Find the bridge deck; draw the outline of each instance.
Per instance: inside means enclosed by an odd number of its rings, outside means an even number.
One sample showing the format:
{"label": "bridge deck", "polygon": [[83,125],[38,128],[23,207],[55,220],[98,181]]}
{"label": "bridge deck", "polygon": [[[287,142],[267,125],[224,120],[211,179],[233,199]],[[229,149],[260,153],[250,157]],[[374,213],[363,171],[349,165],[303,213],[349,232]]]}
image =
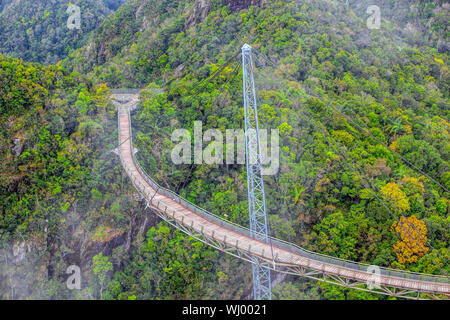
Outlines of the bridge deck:
{"label": "bridge deck", "polygon": [[[290,266],[303,268],[358,281],[373,281],[373,274],[365,270],[358,270],[309,258],[291,250],[280,247],[275,244],[265,243],[221,224],[214,220],[201,215],[172,198],[159,192],[146,180],[146,173],[141,171],[139,166],[136,162],[132,152],[131,129],[128,109],[137,103],[137,97],[131,97],[130,102],[119,107],[119,140],[120,144],[119,151],[122,163],[129,177],[147,200],[151,199],[151,207],[169,216],[180,224],[190,228],[227,246],[232,246],[251,255],[256,256],[278,266]],[[397,288],[413,290],[419,292],[428,292],[447,295],[450,293],[450,284],[438,282],[416,280],[382,274],[377,279],[381,285]]]}

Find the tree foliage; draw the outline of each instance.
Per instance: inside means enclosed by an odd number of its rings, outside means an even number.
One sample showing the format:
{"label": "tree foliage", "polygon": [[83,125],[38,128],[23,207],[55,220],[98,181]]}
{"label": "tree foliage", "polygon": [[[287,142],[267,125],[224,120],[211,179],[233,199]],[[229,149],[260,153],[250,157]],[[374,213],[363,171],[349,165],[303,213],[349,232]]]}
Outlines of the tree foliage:
{"label": "tree foliage", "polygon": [[399,222],[395,221],[390,229],[400,234],[401,240],[394,245],[393,251],[396,253],[399,263],[404,264],[417,262],[419,258],[429,251],[427,244],[427,228],[424,222],[413,216],[406,218],[402,216]]}

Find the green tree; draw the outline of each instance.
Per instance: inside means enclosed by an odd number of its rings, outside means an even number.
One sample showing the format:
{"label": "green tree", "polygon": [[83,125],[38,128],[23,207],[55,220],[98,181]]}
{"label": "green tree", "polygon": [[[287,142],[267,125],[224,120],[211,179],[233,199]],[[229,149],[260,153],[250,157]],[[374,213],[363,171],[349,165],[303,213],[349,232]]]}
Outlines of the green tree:
{"label": "green tree", "polygon": [[107,280],[109,272],[113,270],[113,266],[108,257],[103,255],[102,251],[100,253],[93,257],[93,271],[94,273],[97,277],[99,281],[100,287],[100,298],[104,297],[103,296],[103,290]]}

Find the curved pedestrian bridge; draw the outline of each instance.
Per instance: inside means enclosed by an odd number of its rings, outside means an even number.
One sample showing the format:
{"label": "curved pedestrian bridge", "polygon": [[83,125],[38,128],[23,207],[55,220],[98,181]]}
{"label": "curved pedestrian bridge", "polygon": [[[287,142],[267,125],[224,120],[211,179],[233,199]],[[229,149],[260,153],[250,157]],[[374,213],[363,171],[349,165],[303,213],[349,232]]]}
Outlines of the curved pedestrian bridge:
{"label": "curved pedestrian bridge", "polygon": [[162,219],[191,236],[222,251],[247,261],[268,267],[278,272],[297,275],[331,283],[342,286],[387,295],[411,299],[447,299],[450,295],[450,288],[449,277],[415,273],[378,267],[336,258],[308,251],[291,243],[276,239],[270,238],[269,244],[252,238],[249,229],[229,222],[220,217],[208,212],[180,197],[176,194],[158,185],[140,166],[135,158],[132,146],[132,136],[130,111],[136,108],[138,101],[138,92],[127,93],[126,91],[113,94],[118,111],[119,146],[118,152],[123,167],[136,189],[146,201],[148,207],[154,210]]}

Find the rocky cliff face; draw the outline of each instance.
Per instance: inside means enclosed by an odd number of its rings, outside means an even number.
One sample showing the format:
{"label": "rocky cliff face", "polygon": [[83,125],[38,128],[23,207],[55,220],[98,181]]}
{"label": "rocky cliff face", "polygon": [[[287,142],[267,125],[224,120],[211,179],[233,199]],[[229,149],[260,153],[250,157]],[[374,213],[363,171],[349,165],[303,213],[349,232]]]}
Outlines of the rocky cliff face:
{"label": "rocky cliff face", "polygon": [[253,5],[256,6],[260,6],[265,5],[263,4],[267,2],[267,0],[223,0],[223,3],[227,5],[231,10],[232,12],[236,12],[249,7]]}
{"label": "rocky cliff face", "polygon": [[[106,256],[115,256],[114,263],[119,266],[125,263],[130,251],[141,245],[147,231],[160,220],[151,210],[145,210],[143,202],[137,203],[130,220],[122,229],[114,229],[106,228],[104,237],[100,238],[91,231],[85,229],[85,225],[80,217],[74,217],[77,212],[69,212],[64,218],[69,221],[76,220],[76,225],[71,225],[66,229],[61,231],[57,237],[50,237],[46,229],[43,235],[34,235],[28,240],[17,240],[4,247],[0,247],[0,268],[2,272],[0,276],[0,299],[24,299],[31,297],[35,299],[46,299],[45,293],[41,293],[35,288],[52,279],[56,279],[57,285],[69,295],[70,291],[65,290],[66,268],[70,265],[75,265],[81,268],[82,288],[89,286],[88,281],[92,266],[92,260],[94,256],[101,252]],[[63,299],[74,298],[69,296],[59,297]]]}
{"label": "rocky cliff face", "polygon": [[[194,8],[194,11],[188,18],[185,25],[185,30],[196,24],[203,22],[207,16],[211,8],[211,0],[198,0]],[[258,6],[262,6],[268,0],[222,0],[223,4],[230,8],[231,12],[237,12],[241,10],[245,9],[253,5]]]}
{"label": "rocky cliff face", "polygon": [[205,19],[208,14],[210,7],[210,0],[200,0],[196,3],[193,14],[190,15],[187,20],[185,25],[185,29],[188,29],[195,24],[201,23]]}

